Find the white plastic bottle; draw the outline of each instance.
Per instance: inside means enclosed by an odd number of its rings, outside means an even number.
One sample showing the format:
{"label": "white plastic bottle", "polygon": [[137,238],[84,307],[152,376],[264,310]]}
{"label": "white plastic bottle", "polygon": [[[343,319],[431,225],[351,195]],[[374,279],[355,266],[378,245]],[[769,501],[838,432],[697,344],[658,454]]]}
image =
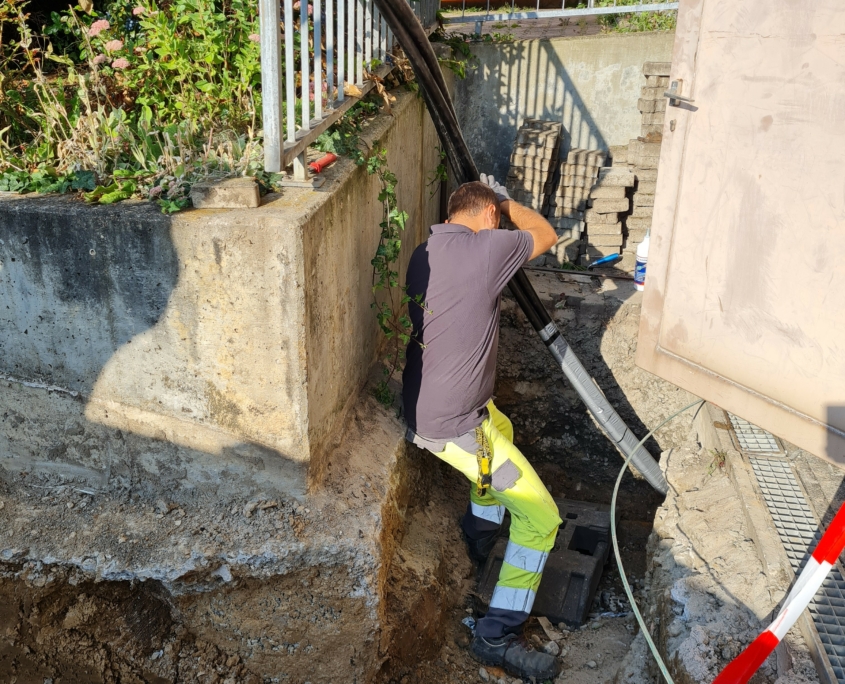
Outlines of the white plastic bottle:
{"label": "white plastic bottle", "polygon": [[635,288],[640,291],[644,290],[650,240],[650,229],[643,240],[637,248],[636,253],[636,260],[634,278]]}

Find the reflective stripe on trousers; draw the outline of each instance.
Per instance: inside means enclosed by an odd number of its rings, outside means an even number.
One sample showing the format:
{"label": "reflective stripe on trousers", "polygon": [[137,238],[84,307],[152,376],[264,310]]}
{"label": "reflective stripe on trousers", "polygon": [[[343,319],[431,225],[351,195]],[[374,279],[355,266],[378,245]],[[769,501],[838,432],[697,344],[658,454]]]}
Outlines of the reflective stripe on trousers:
{"label": "reflective stripe on trousers", "polygon": [[504,557],[504,562],[522,570],[534,573],[542,573],[545,564],[548,557],[548,552],[541,551],[529,548],[516,543],[512,540],[509,540]]}
{"label": "reflective stripe on trousers", "polygon": [[530,613],[536,596],[536,593],[530,589],[524,589],[497,585],[494,590],[489,607],[498,609],[520,613]]}
{"label": "reflective stripe on trousers", "polygon": [[504,518],[505,510],[505,506],[501,505],[481,505],[471,501],[471,510],[473,515],[477,517],[497,524],[501,524]]}

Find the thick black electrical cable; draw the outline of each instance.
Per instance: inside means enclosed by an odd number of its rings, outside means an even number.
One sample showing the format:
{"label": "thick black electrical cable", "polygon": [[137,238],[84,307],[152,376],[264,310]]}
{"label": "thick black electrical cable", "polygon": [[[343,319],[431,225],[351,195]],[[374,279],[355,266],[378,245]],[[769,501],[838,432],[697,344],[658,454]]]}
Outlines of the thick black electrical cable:
{"label": "thick black electrical cable", "polygon": [[[428,67],[427,60],[423,55],[430,52],[436,63],[436,57],[425,34],[407,2],[401,3],[393,3],[388,1],[376,3],[408,57],[444,149],[459,184],[479,179],[479,175],[460,130],[451,100],[445,88],[441,89]],[[436,73],[442,81],[443,77],[438,64]]]}

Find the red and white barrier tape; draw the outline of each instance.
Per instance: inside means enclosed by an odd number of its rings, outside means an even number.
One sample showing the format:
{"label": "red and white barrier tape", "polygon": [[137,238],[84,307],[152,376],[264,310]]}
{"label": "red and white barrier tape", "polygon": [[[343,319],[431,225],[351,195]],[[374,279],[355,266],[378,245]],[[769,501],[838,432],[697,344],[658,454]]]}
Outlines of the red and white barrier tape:
{"label": "red and white barrier tape", "polygon": [[845,504],[843,504],[822,537],[785,601],[775,620],[738,656],[725,667],[712,684],[745,684],[777,646],[815,595],[845,546]]}

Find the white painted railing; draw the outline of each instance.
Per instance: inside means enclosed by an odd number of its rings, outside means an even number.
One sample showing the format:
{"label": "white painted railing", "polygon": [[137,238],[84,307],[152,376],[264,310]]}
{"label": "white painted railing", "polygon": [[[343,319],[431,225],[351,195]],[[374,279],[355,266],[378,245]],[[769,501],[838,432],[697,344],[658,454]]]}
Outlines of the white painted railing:
{"label": "white painted railing", "polygon": [[[388,64],[396,40],[371,0],[277,0],[259,0],[265,171],[278,172],[293,163],[295,179],[306,181],[305,150],[318,136],[374,86],[371,81],[364,82],[365,70],[375,69],[374,60]],[[440,0],[421,0],[411,4],[423,26],[433,26]],[[351,85],[357,88],[355,95],[345,95],[345,89]],[[299,49],[299,60],[294,59]]]}
{"label": "white painted railing", "polygon": [[533,0],[537,7],[533,10],[516,9],[516,0],[511,0],[511,7],[509,11],[500,11],[491,12],[491,0],[487,0],[485,12],[467,12],[466,0],[463,0],[460,12],[445,13],[442,20],[445,25],[454,24],[475,23],[475,33],[480,34],[483,22],[503,22],[536,19],[563,18],[572,17],[678,10],[679,2],[665,2],[658,0],[654,2],[629,5],[595,6],[593,0],[585,0],[585,7],[565,7],[566,0],[561,0],[561,7],[556,9],[540,9],[540,0]]}

